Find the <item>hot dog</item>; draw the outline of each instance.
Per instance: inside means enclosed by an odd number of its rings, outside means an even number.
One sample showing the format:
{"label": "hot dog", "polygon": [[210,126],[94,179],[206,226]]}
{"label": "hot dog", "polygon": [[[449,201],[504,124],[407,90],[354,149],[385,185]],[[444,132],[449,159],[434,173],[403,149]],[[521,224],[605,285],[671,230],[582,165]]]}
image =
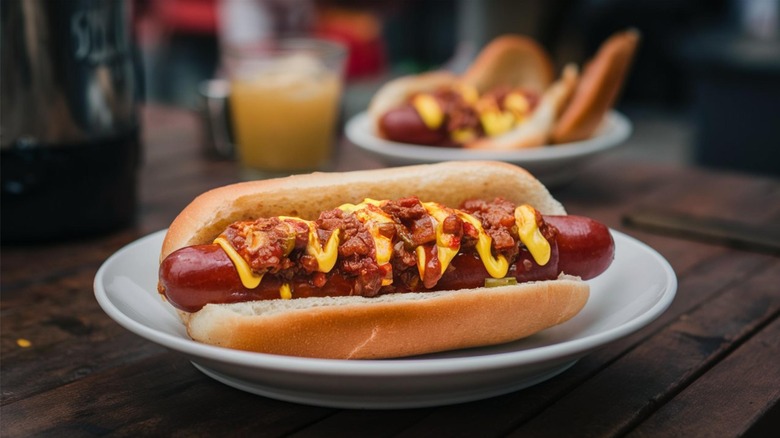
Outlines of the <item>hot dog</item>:
{"label": "hot dog", "polygon": [[549,54],[533,40],[515,34],[498,37],[485,47],[465,73],[460,76],[439,72],[407,76],[391,81],[376,93],[369,106],[369,114],[374,118],[376,134],[392,141],[433,146],[460,147],[474,149],[515,149],[582,140],[591,136],[598,128],[604,116],[611,108],[626,76],[638,42],[638,33],[632,30],[615,34],[603,44],[581,78],[576,64],[567,65],[556,82]]}
{"label": "hot dog", "polygon": [[[315,174],[229,186],[206,193],[191,203],[170,226],[161,255],[159,291],[179,312],[192,338],[211,344],[262,352],[315,357],[348,358],[397,357],[471,346],[486,345],[520,338],[573,317],[584,306],[588,293],[587,280],[608,268],[614,254],[614,244],[607,227],[587,218],[569,216],[536,179],[515,166],[489,162],[465,162],[336,174]],[[440,334],[416,340],[432,329]],[[466,330],[462,324],[479,324]],[[423,201],[436,194],[437,201]]]}
{"label": "hot dog", "polygon": [[[170,303],[181,310],[195,312],[210,303],[224,303],[285,298],[284,294],[297,298],[362,295],[370,297],[388,293],[421,292],[482,287],[491,276],[472,247],[461,251],[443,267],[434,250],[434,235],[430,236],[422,246],[429,261],[438,264],[432,272],[418,267],[419,254],[405,264],[397,250],[392,261],[396,266],[388,265],[392,272],[385,286],[380,282],[388,275],[379,266],[360,275],[348,275],[340,266],[324,274],[314,266],[292,275],[290,267],[275,274],[271,268],[257,286],[247,288],[228,254],[217,244],[191,246],[177,250],[164,259],[160,268],[160,288]],[[603,272],[612,260],[614,248],[608,229],[603,225],[590,219],[577,216],[543,216],[536,227],[545,230],[550,244],[551,257],[540,265],[526,249],[512,256],[507,271],[500,276],[501,280],[513,279],[512,283],[556,279],[562,272],[585,280],[593,278]],[[297,248],[292,250],[295,258],[305,252],[310,230],[306,227],[293,228],[304,222],[291,218],[285,218],[275,223],[275,231],[282,231],[284,239],[298,240]],[[400,222],[386,228],[388,237],[393,242],[398,227],[408,234],[408,229]],[[467,224],[455,215],[453,221],[460,232]],[[417,219],[432,227],[434,219],[425,214]],[[423,205],[414,199],[404,199],[405,204]],[[258,228],[256,223],[240,222],[241,226]],[[430,284],[425,284],[429,272],[440,274],[429,280]],[[402,256],[410,257],[414,251],[406,251]],[[493,207],[502,203],[498,201],[486,204]],[[448,213],[463,211],[448,209]],[[351,259],[349,263],[355,263],[360,259]],[[510,229],[500,230],[508,234]]]}

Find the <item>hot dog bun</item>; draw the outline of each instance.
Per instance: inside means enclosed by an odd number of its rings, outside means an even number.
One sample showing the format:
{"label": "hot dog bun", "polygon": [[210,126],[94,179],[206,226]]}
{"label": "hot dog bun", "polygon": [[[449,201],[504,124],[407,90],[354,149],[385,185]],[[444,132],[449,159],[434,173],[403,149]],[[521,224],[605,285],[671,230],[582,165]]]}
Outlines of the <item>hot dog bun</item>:
{"label": "hot dog bun", "polygon": [[624,82],[639,42],[640,36],[637,30],[629,30],[613,35],[603,43],[596,55],[587,65],[571,100],[552,130],[551,138],[554,143],[565,143],[583,140],[591,137],[601,123],[605,115],[612,107],[615,102]]}
{"label": "hot dog bun", "polygon": [[543,93],[553,82],[555,78],[555,72],[551,58],[545,49],[532,39],[519,35],[504,35],[494,39],[481,50],[477,57],[462,76],[462,80],[476,87],[481,94],[498,85],[527,88],[539,94]]}
{"label": "hot dog bun", "polygon": [[544,329],[566,321],[580,311],[589,296],[587,283],[571,277],[557,280],[486,289],[384,295],[376,298],[350,297],[263,301],[222,305],[209,304],[188,319],[188,332],[192,338],[206,343],[231,348],[285,355],[342,359],[365,359],[409,356],[434,352],[502,343],[526,337]]}
{"label": "hot dog bun", "polygon": [[[506,342],[527,336],[570,319],[582,309],[589,295],[588,285],[577,277],[562,276],[557,280],[499,287],[440,292],[391,294],[375,298],[349,297],[259,301],[235,304],[209,304],[195,313],[179,312],[191,337],[198,341],[230,348],[285,355],[345,359],[398,357]],[[174,220],[163,243],[161,259],[176,249],[189,245],[209,243],[230,223],[236,220],[263,216],[290,215],[313,219],[321,212],[347,202],[355,203],[366,197],[385,199],[414,195],[455,207],[468,198],[490,199],[498,195],[516,203],[528,203],[544,214],[565,214],[565,210],[538,180],[524,170],[509,164],[493,162],[450,162],[438,164],[342,173],[317,173],[270,180],[241,183],[216,189],[199,196]]]}

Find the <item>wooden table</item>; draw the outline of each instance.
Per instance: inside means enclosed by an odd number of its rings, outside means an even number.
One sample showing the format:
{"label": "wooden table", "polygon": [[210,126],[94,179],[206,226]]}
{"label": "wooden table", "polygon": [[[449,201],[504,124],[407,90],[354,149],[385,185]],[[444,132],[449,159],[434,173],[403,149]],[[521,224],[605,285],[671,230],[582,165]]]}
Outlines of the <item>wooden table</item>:
{"label": "wooden table", "polygon": [[[218,436],[229,432],[253,436],[421,436],[537,436],[711,436],[764,435],[780,430],[780,261],[776,253],[731,248],[723,244],[645,231],[623,225],[624,215],[647,207],[738,221],[765,228],[780,225],[780,180],[627,161],[618,154],[595,161],[575,182],[553,191],[572,213],[591,216],[652,246],[670,261],[679,279],[678,295],[667,312],[644,329],[583,358],[561,375],[528,389],[487,400],[451,406],[393,411],[345,410],[299,405],[255,396],[218,383],[197,371],[183,356],[141,338],[120,327],[101,310],[93,295],[92,282],[99,265],[121,246],[165,226],[198,192],[239,179],[234,162],[206,160],[201,153],[199,124],[194,114],[153,106],[144,110],[145,161],[141,173],[137,226],[102,237],[42,246],[2,247],[2,436],[86,436],[113,433],[125,436]],[[380,167],[379,163],[344,143],[337,164],[338,169]]]}

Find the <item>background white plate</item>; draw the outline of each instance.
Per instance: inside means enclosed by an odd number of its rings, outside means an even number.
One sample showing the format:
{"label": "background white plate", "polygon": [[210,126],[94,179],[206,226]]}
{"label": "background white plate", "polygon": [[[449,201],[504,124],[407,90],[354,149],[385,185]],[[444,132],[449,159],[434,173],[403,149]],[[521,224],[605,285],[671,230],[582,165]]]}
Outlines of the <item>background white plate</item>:
{"label": "background white plate", "polygon": [[388,165],[394,166],[456,160],[491,160],[509,162],[523,167],[529,171],[547,186],[559,185],[570,181],[576,176],[580,168],[591,159],[621,144],[631,135],[632,125],[626,117],[615,111],[610,111],[594,137],[584,141],[518,150],[501,151],[483,150],[475,150],[417,145],[389,141],[377,136],[367,112],[358,113],[348,121],[345,128],[346,137],[358,147],[370,153]]}
{"label": "background white plate", "polygon": [[358,408],[403,408],[440,405],[476,400],[515,391],[543,381],[563,371],[588,352],[636,331],[656,318],[671,304],[676,291],[676,276],[667,261],[650,247],[624,234],[612,231],[616,244],[616,260],[605,273],[591,281],[591,297],[583,310],[572,320],[523,340],[495,346],[462,350],[403,359],[358,361],[314,359],[271,355],[225,349],[191,341],[171,306],[163,302],[156,291],[159,252],[165,231],[160,231],[129,244],[107,259],[97,273],[94,284],[97,300],[106,313],[125,328],[149,340],[186,355],[198,369],[214,379],[248,392],[288,401],[333,407]]}

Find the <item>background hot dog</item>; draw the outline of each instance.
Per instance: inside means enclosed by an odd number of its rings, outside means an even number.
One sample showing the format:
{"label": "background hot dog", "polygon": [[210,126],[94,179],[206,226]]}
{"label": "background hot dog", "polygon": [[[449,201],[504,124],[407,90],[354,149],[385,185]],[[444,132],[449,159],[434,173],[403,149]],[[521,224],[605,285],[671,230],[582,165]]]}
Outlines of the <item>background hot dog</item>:
{"label": "background hot dog", "polygon": [[[605,115],[615,103],[638,45],[639,35],[634,29],[616,33],[606,40],[587,67],[581,78],[577,64],[570,63],[563,70],[559,79],[554,81],[552,58],[536,41],[517,35],[506,35],[495,39],[486,46],[462,76],[439,77],[437,81],[429,80],[432,74],[412,75],[391,81],[377,92],[369,107],[369,112],[375,121],[377,134],[392,141],[422,145],[460,147],[471,149],[516,149],[577,141],[589,138],[599,127]],[[464,89],[474,90],[467,94],[473,99],[466,99],[477,123],[462,130],[459,125],[446,122],[441,125],[430,122],[441,119],[437,113],[443,113],[445,121],[452,111],[447,102],[438,99],[438,105],[417,105],[417,96],[435,97],[440,94]],[[530,96],[521,114],[506,108],[501,104],[485,106],[477,103],[502,88]],[[546,111],[537,111],[537,101],[545,102]]]}
{"label": "background hot dog", "polygon": [[[512,125],[529,117],[538,104],[540,96],[529,90],[498,87],[478,97],[476,89],[458,83],[421,94],[412,95],[408,101],[388,110],[379,118],[378,128],[382,135],[391,140],[400,142],[425,145],[455,147],[487,135],[497,135],[501,132],[508,131]],[[422,95],[429,105],[420,105],[417,99]],[[436,120],[437,124],[424,120],[425,115]]]}
{"label": "background hot dog", "polygon": [[405,143],[427,145],[446,146],[455,145],[449,141],[449,136],[444,125],[434,130],[428,128],[423,121],[419,113],[410,105],[403,105],[386,112],[379,121],[379,130],[389,139],[400,142]]}

